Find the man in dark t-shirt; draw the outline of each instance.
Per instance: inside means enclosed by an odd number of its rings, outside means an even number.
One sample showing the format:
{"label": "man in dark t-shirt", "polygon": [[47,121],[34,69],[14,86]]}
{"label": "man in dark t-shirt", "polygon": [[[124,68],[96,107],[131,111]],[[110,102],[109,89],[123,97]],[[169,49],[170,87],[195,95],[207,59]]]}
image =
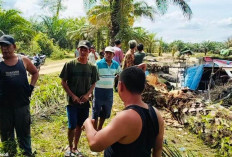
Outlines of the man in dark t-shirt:
{"label": "man in dark t-shirt", "polygon": [[139,43],[141,44],[138,44],[137,49],[139,51],[134,54],[135,58],[134,61],[134,65],[138,65],[142,63],[145,56],[145,53],[143,51],[144,47],[143,44]]}
{"label": "man in dark t-shirt", "polygon": [[90,45],[89,41],[84,40],[79,42],[78,48],[79,50],[79,57],[76,59],[65,64],[61,72],[60,77],[62,80],[62,85],[67,94],[68,106],[67,104],[68,126],[68,132],[69,150],[65,151],[65,156],[79,155],[80,157],[81,153],[77,148],[77,147],[82,130],[81,129],[83,122],[88,118],[89,114],[89,109],[90,105],[89,102],[89,98],[95,86],[95,84],[99,79],[97,71],[94,65],[88,63],[88,57]]}

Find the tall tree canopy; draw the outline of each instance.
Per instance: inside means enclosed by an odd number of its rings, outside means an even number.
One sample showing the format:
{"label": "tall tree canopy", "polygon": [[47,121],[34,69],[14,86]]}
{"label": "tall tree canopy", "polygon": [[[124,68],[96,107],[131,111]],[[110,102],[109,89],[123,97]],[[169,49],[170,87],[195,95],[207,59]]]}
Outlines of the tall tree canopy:
{"label": "tall tree canopy", "polygon": [[[106,21],[110,21],[110,23],[106,22],[106,25],[110,25],[110,32],[111,42],[113,42],[117,36],[119,39],[122,35],[126,36],[131,25],[132,26],[134,22],[134,20],[138,17],[145,16],[151,18],[149,19],[153,20],[154,12],[155,14],[154,9],[150,6],[144,1],[126,0],[100,0],[100,5],[97,4],[99,4],[97,0],[83,0],[84,4],[86,10],[89,10],[90,21],[97,23],[97,22],[99,18],[99,23],[103,23],[101,19],[102,19],[103,15],[106,14],[110,16],[104,16]],[[155,5],[160,13],[163,14],[167,12],[168,6],[171,3],[180,6],[184,16],[185,16],[189,19],[191,18],[192,14],[192,12],[190,8],[187,3],[183,0],[174,0],[170,1],[164,0],[154,0],[155,4]],[[107,12],[103,12],[104,9]],[[106,19],[109,18],[111,19]]]}

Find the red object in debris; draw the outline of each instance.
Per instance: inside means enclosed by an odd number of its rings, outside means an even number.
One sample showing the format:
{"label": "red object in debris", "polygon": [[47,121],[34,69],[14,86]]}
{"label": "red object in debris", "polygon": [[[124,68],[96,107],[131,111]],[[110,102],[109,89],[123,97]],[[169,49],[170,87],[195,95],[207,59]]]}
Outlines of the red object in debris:
{"label": "red object in debris", "polygon": [[212,62],[214,60],[210,57],[204,57],[204,61],[207,62]]}

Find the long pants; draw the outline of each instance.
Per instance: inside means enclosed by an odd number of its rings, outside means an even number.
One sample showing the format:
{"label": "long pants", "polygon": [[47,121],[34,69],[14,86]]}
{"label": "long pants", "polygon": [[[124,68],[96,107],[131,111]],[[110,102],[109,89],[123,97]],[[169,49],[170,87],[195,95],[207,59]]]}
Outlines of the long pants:
{"label": "long pants", "polygon": [[15,132],[16,130],[17,139],[20,149],[26,154],[32,154],[31,145],[30,125],[31,123],[30,108],[28,104],[27,106],[19,107],[18,108],[2,107],[0,109],[0,130],[1,140],[3,143],[3,151],[12,155],[16,154],[16,147],[17,147],[15,139]]}

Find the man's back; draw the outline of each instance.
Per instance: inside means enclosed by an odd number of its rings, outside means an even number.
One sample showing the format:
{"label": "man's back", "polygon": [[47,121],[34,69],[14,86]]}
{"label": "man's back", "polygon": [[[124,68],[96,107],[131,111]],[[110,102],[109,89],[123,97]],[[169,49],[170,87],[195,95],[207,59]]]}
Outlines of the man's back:
{"label": "man's back", "polygon": [[111,146],[106,149],[104,153],[104,157],[110,157],[115,156],[126,157],[130,156],[137,157],[150,157],[151,153],[151,149],[152,149],[155,143],[155,139],[158,134],[159,130],[159,126],[157,116],[155,115],[156,122],[155,125],[157,126],[153,126],[153,123],[150,116],[149,111],[148,109],[136,105],[132,105],[127,107],[123,110],[127,110],[131,109],[137,112],[142,120],[142,129],[138,138],[133,142],[128,144],[124,144],[117,142],[115,143]]}
{"label": "man's back", "polygon": [[142,63],[145,56],[145,53],[143,52],[136,52],[135,55],[134,64],[137,65],[138,65]]}
{"label": "man's back", "polygon": [[123,59],[123,54],[122,50],[118,47],[115,46],[114,48],[115,52],[115,56],[112,58],[120,64],[118,65],[120,65]]}

